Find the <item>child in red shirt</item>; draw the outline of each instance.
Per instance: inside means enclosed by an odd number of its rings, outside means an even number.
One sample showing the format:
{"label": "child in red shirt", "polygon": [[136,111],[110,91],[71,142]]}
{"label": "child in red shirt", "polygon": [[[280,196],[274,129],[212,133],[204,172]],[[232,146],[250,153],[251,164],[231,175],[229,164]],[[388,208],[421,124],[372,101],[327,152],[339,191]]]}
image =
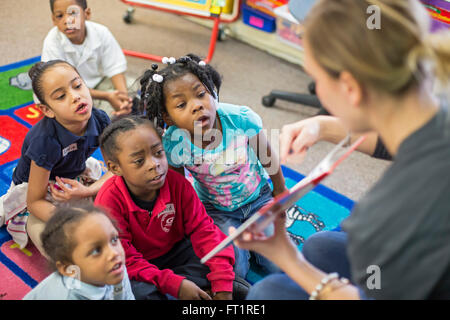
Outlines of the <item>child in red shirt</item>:
{"label": "child in red shirt", "polygon": [[231,299],[235,275],[233,271],[234,253],[232,246],[226,248],[204,265],[200,263],[199,257],[203,257],[226,237],[214,224],[213,220],[209,217],[191,184],[180,174],[169,169],[160,136],[151,122],[143,117],[132,116],[119,119],[106,128],[100,139],[101,149],[108,167],[115,176],[108,179],[98,193],[94,204],[105,207],[118,222],[120,231],[119,235],[126,254],[126,265],[135,299],[168,299],[167,294],[178,299]]}

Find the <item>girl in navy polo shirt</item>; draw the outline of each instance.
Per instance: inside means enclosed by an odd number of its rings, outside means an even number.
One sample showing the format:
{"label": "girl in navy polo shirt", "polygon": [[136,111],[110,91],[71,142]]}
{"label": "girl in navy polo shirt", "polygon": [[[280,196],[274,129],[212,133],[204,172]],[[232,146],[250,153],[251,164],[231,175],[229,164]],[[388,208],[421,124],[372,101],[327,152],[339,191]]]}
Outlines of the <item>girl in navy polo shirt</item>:
{"label": "girl in navy polo shirt", "polygon": [[96,197],[95,204],[106,208],[118,223],[119,235],[126,254],[126,266],[134,295],[138,299],[166,299],[172,297],[183,300],[218,299],[231,299],[234,290],[234,298],[239,299],[240,291],[233,272],[234,256],[233,246],[229,246],[203,265],[198,258],[204,256],[226,237],[207,214],[191,183],[178,173],[169,169],[161,138],[151,122],[143,117],[131,116],[115,121],[105,130],[100,139],[102,153],[110,171],[116,175],[104,184]]}
{"label": "girl in navy polo shirt", "polygon": [[32,80],[33,91],[41,103],[38,106],[45,116],[41,121],[31,128],[24,140],[20,159],[13,173],[11,186],[7,194],[0,198],[0,224],[8,223],[7,229],[17,243],[23,248],[27,245],[28,235],[41,253],[45,255],[40,240],[40,235],[55,208],[55,203],[95,196],[103,182],[112,175],[108,173],[101,177],[101,168],[97,160],[89,157],[99,147],[98,138],[110,121],[105,112],[92,108],[92,99],[88,88],[75,68],[67,62],[59,60],[38,63],[30,69],[29,75]]}

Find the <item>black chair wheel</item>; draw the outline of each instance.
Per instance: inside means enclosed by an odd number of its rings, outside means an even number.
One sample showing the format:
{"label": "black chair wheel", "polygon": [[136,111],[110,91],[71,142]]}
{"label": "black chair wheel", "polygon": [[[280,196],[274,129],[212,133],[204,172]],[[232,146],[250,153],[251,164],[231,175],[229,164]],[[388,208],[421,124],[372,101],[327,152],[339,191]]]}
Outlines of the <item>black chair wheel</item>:
{"label": "black chair wheel", "polygon": [[268,96],[264,96],[262,99],[262,104],[267,107],[272,107],[274,104],[276,99],[273,97],[269,95]]}
{"label": "black chair wheel", "polygon": [[132,22],[132,18],[129,14],[125,14],[123,18],[124,22],[128,24],[130,24]]}
{"label": "black chair wheel", "polygon": [[308,85],[308,89],[310,93],[310,94],[315,95],[316,95],[316,86],[315,82],[313,82]]}
{"label": "black chair wheel", "polygon": [[217,40],[221,42],[226,40],[227,39],[227,35],[224,29],[219,29],[218,32],[217,36]]}
{"label": "black chair wheel", "polygon": [[123,17],[124,22],[128,24],[132,23],[133,19],[133,15],[135,10],[134,8],[128,8],[126,12]]}

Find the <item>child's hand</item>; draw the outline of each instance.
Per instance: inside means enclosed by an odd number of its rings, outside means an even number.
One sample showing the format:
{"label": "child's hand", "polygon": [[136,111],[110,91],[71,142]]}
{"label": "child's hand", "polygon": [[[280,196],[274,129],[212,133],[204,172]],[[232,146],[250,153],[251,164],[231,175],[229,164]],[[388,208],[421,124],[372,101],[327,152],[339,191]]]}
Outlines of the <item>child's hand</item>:
{"label": "child's hand", "polygon": [[[50,186],[51,194],[55,200],[61,202],[65,202],[70,200],[79,199],[85,198],[91,196],[90,189],[82,184],[76,180],[66,178],[62,178],[56,177],[56,180],[59,186],[52,185]],[[68,188],[66,184],[70,186]]]}
{"label": "child's hand", "polygon": [[193,282],[187,279],[183,279],[180,286],[178,297],[181,300],[211,300],[211,298],[206,292],[201,289]]}
{"label": "child's hand", "polygon": [[224,292],[218,292],[213,296],[213,300],[232,300],[232,292],[228,292],[222,291]]}
{"label": "child's hand", "polygon": [[132,109],[132,100],[128,95],[126,92],[122,92],[117,90],[113,91],[108,93],[108,100],[113,108],[116,110],[113,114],[113,115],[117,116],[131,113]]}

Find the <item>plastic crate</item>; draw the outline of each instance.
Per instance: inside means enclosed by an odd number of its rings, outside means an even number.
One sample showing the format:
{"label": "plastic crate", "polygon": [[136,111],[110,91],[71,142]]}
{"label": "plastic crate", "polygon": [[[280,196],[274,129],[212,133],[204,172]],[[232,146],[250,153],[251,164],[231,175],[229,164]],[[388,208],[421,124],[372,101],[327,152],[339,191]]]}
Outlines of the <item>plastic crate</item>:
{"label": "plastic crate", "polygon": [[277,36],[280,41],[298,49],[303,50],[302,44],[302,40],[301,36],[303,32],[303,26],[292,16],[288,10],[288,5],[284,5],[275,9],[274,11],[276,15],[276,28]]}
{"label": "plastic crate", "polygon": [[254,9],[244,4],[243,3],[242,8],[243,22],[248,25],[257,29],[267,32],[274,32],[276,28],[276,18]]}
{"label": "plastic crate", "polygon": [[287,4],[288,0],[246,0],[245,4],[250,7],[273,17],[277,17],[274,11],[274,9],[283,5]]}

